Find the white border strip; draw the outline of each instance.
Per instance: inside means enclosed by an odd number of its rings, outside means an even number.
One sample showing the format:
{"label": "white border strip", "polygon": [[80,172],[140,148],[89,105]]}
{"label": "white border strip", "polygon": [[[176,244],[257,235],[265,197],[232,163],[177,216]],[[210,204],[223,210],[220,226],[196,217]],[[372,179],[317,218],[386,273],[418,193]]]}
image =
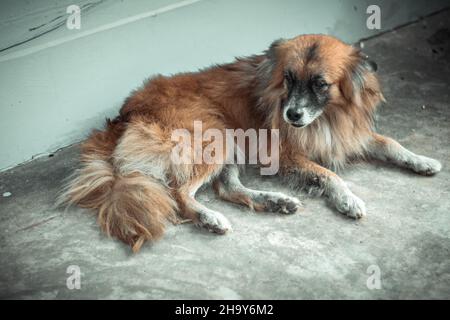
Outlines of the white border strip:
{"label": "white border strip", "polygon": [[53,47],[100,32],[108,30],[131,23],[150,17],[155,16],[170,11],[193,4],[203,0],[184,0],[158,9],[142,13],[107,24],[82,32],[45,43],[45,44],[38,45],[13,52],[0,56],[0,62],[3,62],[19,58]]}

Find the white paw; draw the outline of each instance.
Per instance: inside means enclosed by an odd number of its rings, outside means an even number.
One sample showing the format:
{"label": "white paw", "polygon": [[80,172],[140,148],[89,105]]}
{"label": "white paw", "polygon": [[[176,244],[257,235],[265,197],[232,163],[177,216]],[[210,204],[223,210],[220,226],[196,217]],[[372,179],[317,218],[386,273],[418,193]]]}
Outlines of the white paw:
{"label": "white paw", "polygon": [[434,159],[423,156],[417,155],[417,158],[415,158],[412,166],[412,170],[420,174],[430,176],[428,175],[433,175],[441,171],[442,166],[440,162]]}
{"label": "white paw", "polygon": [[228,232],[232,231],[231,224],[228,219],[219,212],[210,211],[205,213],[199,213],[199,226],[203,227],[212,232],[220,234],[224,234]]}
{"label": "white paw", "polygon": [[302,207],[302,203],[297,198],[286,195],[282,193],[274,192],[262,192],[256,197],[255,201],[262,204],[263,210],[271,212],[276,212],[284,214],[294,214]]}
{"label": "white paw", "polygon": [[354,195],[351,191],[347,190],[347,191],[336,197],[335,198],[335,205],[338,210],[342,213],[350,217],[355,219],[359,219],[366,215],[366,211],[365,204],[361,199]]}

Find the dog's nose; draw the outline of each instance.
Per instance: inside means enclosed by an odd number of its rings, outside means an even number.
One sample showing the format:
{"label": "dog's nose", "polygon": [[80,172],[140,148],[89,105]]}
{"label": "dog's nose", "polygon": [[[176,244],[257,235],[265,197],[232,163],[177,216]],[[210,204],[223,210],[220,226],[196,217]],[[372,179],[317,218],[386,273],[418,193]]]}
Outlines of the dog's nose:
{"label": "dog's nose", "polygon": [[303,115],[303,112],[297,109],[291,108],[292,109],[288,109],[287,113],[287,117],[290,121],[295,122],[301,119]]}

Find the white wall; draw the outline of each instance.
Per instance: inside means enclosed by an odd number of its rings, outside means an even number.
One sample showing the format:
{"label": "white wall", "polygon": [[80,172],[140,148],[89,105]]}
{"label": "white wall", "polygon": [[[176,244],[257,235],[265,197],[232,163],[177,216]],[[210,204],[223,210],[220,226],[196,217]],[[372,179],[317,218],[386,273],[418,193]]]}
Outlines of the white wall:
{"label": "white wall", "polygon": [[[447,5],[447,0],[390,1],[386,0],[315,0],[205,0],[188,2],[173,0],[113,0],[93,1],[43,0],[39,1],[15,0],[3,0],[0,4],[0,50],[47,31],[45,35],[0,53],[0,169],[9,167],[80,140],[94,127],[100,127],[105,117],[115,115],[125,97],[146,78],[155,73],[168,74],[196,69],[210,64],[230,61],[236,56],[261,52],[275,39],[305,33],[329,33],[350,42],[399,25],[440,9]],[[82,30],[68,30],[65,26],[49,31],[57,25],[65,22],[65,7],[74,2],[88,9],[82,12]],[[382,30],[374,31],[366,29],[366,9],[369,4],[378,4],[382,11]],[[160,8],[164,9],[156,15],[130,22],[124,19],[151,12]]]}

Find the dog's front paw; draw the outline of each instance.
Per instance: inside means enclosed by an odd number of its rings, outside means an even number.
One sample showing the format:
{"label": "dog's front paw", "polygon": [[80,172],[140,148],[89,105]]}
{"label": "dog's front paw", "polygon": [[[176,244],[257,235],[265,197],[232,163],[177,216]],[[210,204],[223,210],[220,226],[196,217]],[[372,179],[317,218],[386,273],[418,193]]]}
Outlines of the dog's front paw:
{"label": "dog's front paw", "polygon": [[293,214],[297,212],[302,206],[302,204],[297,198],[286,195],[282,193],[277,192],[257,191],[252,197],[253,204],[253,208],[257,211],[262,211],[275,212],[285,214]]}
{"label": "dog's front paw", "polygon": [[287,196],[283,197],[267,199],[266,206],[267,211],[274,212],[276,212],[284,214],[293,214],[297,212],[302,206],[301,202],[296,198]]}
{"label": "dog's front paw", "polygon": [[355,219],[359,219],[366,215],[366,211],[365,204],[361,199],[356,196],[349,190],[334,198],[335,205],[339,212],[343,213],[350,217]]}
{"label": "dog's front paw", "polygon": [[415,159],[411,168],[413,171],[419,174],[428,176],[433,175],[441,171],[442,166],[440,162],[434,159],[423,156],[417,155],[417,158]]}

